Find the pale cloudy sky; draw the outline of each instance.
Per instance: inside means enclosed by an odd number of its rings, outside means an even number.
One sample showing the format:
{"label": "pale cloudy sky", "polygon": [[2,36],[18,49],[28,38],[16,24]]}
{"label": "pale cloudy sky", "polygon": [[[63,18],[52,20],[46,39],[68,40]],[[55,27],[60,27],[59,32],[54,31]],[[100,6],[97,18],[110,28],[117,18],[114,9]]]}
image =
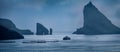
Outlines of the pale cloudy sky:
{"label": "pale cloudy sky", "polygon": [[[42,24],[49,29],[49,28],[53,28],[54,32],[67,32],[71,33],[77,29],[75,28],[79,28],[83,26],[83,21],[84,23],[83,16],[83,9],[84,7],[90,0],[0,0],[0,17],[2,18],[6,18],[12,20],[16,25],[19,29],[29,29],[33,31],[34,33],[36,30],[36,23],[38,22]],[[91,0],[93,4],[106,16],[112,21],[112,23],[119,27],[120,27],[120,0]]]}

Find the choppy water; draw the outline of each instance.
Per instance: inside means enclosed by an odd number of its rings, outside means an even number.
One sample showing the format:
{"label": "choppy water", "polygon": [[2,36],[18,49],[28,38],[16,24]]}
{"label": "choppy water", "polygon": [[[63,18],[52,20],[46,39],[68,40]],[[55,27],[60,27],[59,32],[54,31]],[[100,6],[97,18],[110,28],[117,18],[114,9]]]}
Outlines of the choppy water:
{"label": "choppy water", "polygon": [[[49,35],[42,36],[38,35],[40,36],[32,35],[27,35],[26,34],[25,39],[21,40],[14,40],[18,42],[14,43],[0,43],[0,52],[120,52],[120,34],[116,35],[69,35],[67,36],[71,37],[71,40],[66,40],[68,41],[62,40],[62,38],[67,35]],[[24,41],[29,41],[32,40],[45,40],[48,42],[46,43],[21,43]],[[56,41],[56,40],[60,42],[50,42],[52,41]]]}

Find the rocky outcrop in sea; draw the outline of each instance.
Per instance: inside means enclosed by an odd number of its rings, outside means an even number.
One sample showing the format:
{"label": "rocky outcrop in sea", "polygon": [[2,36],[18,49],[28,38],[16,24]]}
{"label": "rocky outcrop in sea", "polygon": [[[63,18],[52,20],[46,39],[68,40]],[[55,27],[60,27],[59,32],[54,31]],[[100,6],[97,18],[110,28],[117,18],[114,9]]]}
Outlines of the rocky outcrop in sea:
{"label": "rocky outcrop in sea", "polygon": [[48,35],[49,33],[49,31],[46,27],[39,23],[37,23],[36,26],[36,35]]}
{"label": "rocky outcrop in sea", "polygon": [[120,28],[119,28],[113,24],[112,23],[104,14],[102,14],[90,1],[84,8],[83,12],[84,16],[84,23],[83,27],[78,29],[74,32],[72,33],[75,34],[85,34],[90,35],[103,34],[120,34]]}

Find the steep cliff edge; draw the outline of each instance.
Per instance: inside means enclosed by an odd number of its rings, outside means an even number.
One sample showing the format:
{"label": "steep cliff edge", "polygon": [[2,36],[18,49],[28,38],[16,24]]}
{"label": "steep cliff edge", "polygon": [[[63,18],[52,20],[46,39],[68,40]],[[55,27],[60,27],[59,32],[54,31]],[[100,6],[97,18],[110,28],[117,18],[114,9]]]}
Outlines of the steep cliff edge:
{"label": "steep cliff edge", "polygon": [[108,18],[107,20],[107,17],[100,12],[90,1],[84,8],[83,12],[84,16],[84,24],[82,28],[78,29],[74,32],[72,33],[75,34],[86,34],[90,35],[101,34],[120,34],[120,28],[119,28],[113,24],[112,23]]}
{"label": "steep cliff edge", "polygon": [[0,18],[0,25],[1,25],[11,30],[13,30],[18,32],[22,34],[26,34],[24,35],[28,34],[32,34],[34,33],[29,30],[24,30],[18,29],[12,21],[8,19],[4,19]]}
{"label": "steep cliff edge", "polygon": [[49,30],[41,24],[39,23],[36,24],[36,30],[37,28],[36,32],[37,30],[36,35],[48,35],[49,34]]}
{"label": "steep cliff edge", "polygon": [[22,35],[15,31],[9,29],[5,27],[0,25],[0,40],[5,40],[18,39],[24,39],[24,37]]}

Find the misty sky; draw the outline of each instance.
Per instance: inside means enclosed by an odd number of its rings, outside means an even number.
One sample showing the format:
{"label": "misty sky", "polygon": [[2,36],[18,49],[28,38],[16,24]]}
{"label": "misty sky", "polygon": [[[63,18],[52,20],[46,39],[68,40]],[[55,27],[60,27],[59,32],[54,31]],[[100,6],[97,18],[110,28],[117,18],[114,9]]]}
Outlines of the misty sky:
{"label": "misty sky", "polygon": [[[53,28],[54,32],[67,32],[71,33],[77,29],[75,28],[79,28],[83,26],[83,21],[84,23],[83,16],[83,10],[84,6],[91,0],[0,0],[0,18],[4,18],[12,20],[19,29],[29,29],[34,32],[36,31],[36,23],[38,22],[42,24],[49,29],[49,28]],[[92,3],[106,16],[112,21],[112,23],[119,27],[120,27],[120,0],[92,0]]]}

